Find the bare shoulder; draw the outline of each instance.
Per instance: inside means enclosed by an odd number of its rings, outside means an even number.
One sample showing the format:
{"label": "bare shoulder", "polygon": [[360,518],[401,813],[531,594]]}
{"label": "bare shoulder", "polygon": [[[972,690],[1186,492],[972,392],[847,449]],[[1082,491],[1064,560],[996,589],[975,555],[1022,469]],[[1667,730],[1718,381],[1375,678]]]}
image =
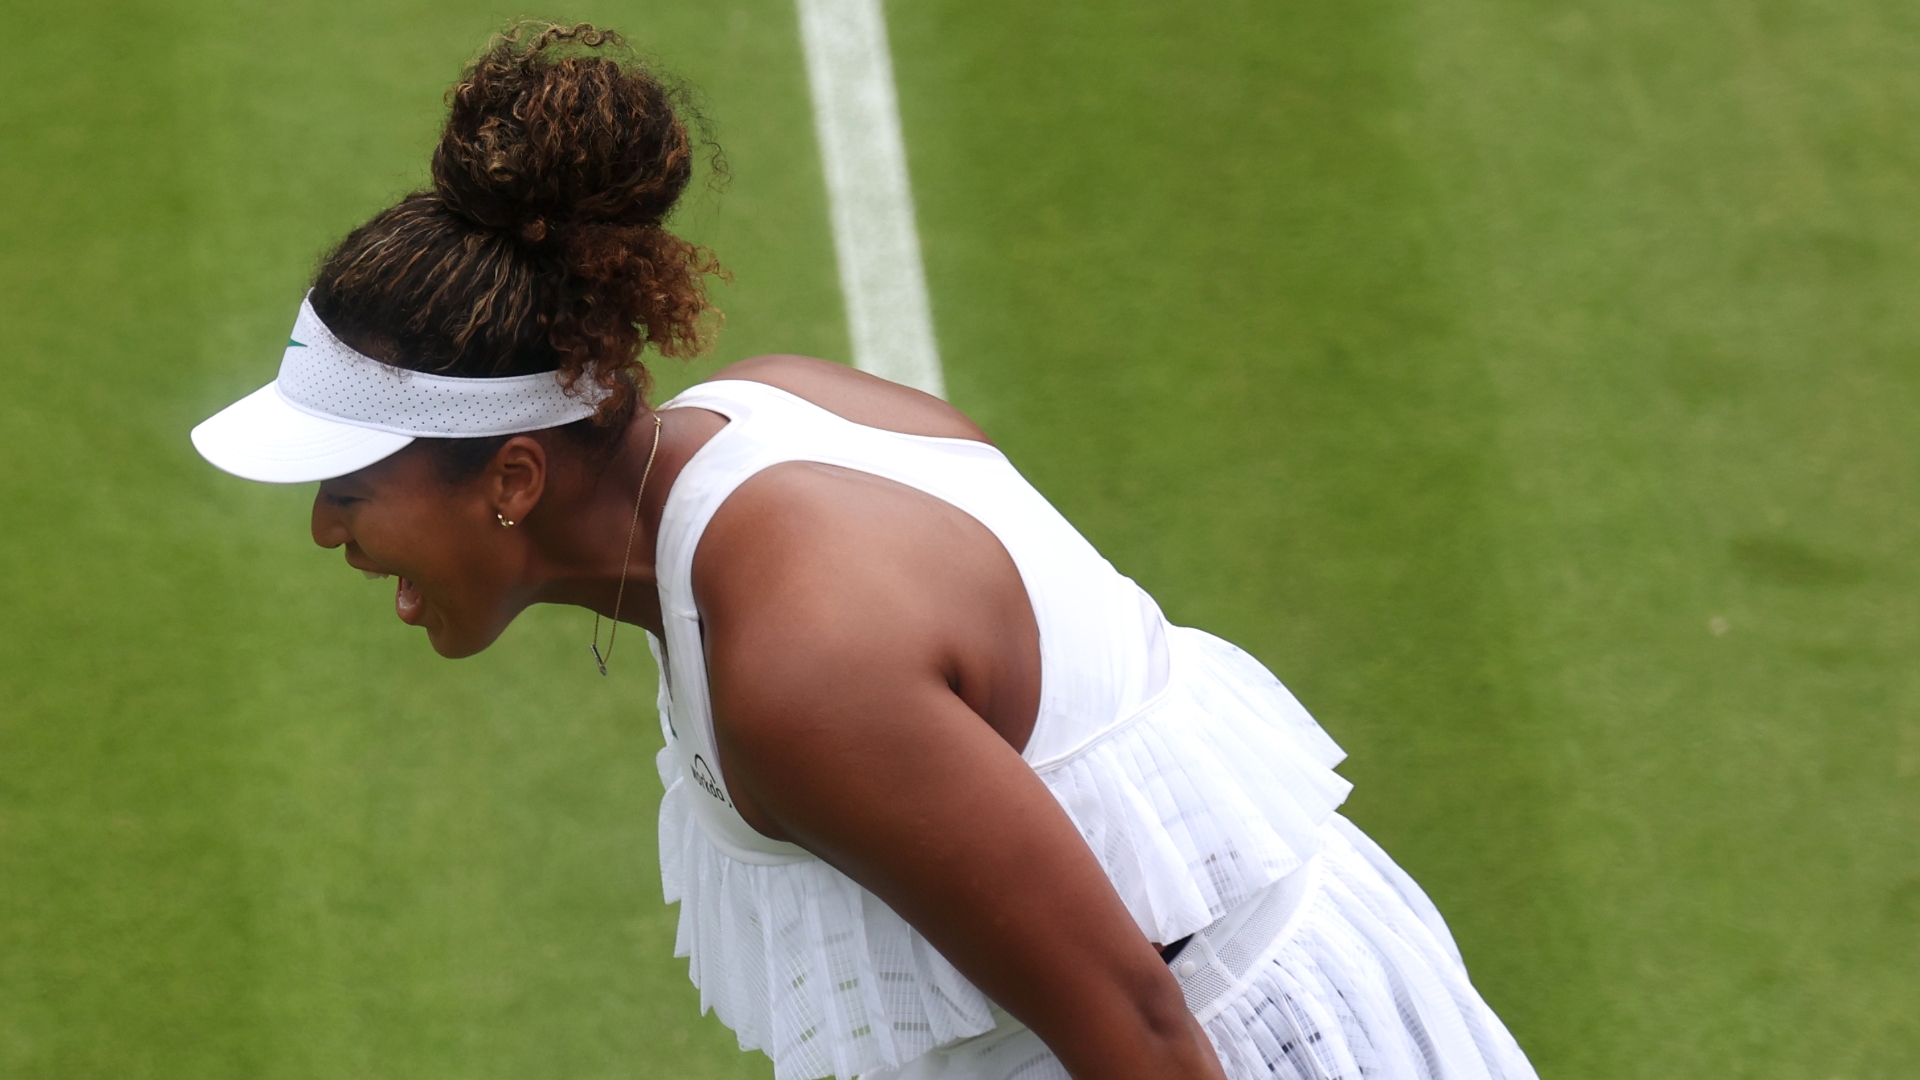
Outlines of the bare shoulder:
{"label": "bare shoulder", "polygon": [[773,465],[745,481],[719,508],[702,537],[694,559],[694,591],[702,608],[761,614],[770,609],[816,611],[846,629],[870,621],[863,616],[928,599],[943,581],[974,568],[989,536],[975,520],[953,506],[897,481],[824,463],[793,461]]}
{"label": "bare shoulder", "polygon": [[738,361],[719,370],[712,378],[760,382],[787,391],[855,423],[908,434],[967,439],[992,444],[987,435],[962,412],[941,399],[840,364],[800,355],[770,354]]}

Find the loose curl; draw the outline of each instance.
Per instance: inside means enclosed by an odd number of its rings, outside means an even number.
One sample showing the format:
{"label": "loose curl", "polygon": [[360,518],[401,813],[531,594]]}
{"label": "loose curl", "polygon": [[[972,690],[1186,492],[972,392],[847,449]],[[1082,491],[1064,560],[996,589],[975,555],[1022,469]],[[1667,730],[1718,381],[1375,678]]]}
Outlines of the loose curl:
{"label": "loose curl", "polygon": [[[593,421],[601,428],[623,428],[652,383],[639,354],[650,345],[660,356],[685,358],[705,352],[719,314],[705,293],[707,275],[727,276],[711,252],[672,233],[664,225],[694,174],[697,147],[687,123],[706,129],[686,90],[641,65],[617,33],[592,26],[520,21],[496,36],[448,94],[449,117],[431,161],[432,189],[410,195],[349,234],[323,262],[311,295],[314,309],[338,337],[399,367],[464,377],[496,377],[554,371],[570,389],[586,377],[608,392]],[[716,178],[726,166],[712,140],[702,137]]]}

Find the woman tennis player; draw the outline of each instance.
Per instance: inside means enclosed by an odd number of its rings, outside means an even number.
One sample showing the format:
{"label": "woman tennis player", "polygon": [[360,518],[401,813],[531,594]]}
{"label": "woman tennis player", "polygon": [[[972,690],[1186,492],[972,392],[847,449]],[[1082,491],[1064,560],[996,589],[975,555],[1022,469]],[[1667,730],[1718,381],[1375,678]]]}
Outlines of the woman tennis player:
{"label": "woman tennis player", "polygon": [[1272,675],[1232,644],[1167,622],[1153,600],[1099,556],[962,413],[934,398],[819,359],[770,355],[740,362],[671,401],[651,406],[641,350],[682,357],[702,349],[712,257],[665,228],[695,163],[683,103],[603,30],[531,24],[499,38],[455,87],[429,190],[408,196],[345,237],[302,302],[277,380],[195,428],[193,442],[213,465],[256,481],[317,482],[312,537],[368,574],[396,576],[395,612],[449,658],[479,653],[529,604],[570,603],[596,613],[594,657],[620,665],[638,658],[616,644],[620,623],[644,627],[661,673],[661,872],[701,999],[785,1080],[854,1075],[962,1080],[1247,1080],[1258,1077],[1516,1080],[1535,1073],[1471,983],[1442,919],[1413,882],[1336,810],[1350,787],[1331,770],[1343,754]]}

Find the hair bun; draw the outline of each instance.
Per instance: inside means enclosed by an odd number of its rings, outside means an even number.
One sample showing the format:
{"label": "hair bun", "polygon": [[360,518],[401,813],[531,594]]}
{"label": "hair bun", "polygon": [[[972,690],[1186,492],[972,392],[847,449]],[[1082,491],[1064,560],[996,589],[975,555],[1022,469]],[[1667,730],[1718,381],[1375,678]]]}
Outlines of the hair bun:
{"label": "hair bun", "polygon": [[640,353],[649,345],[662,356],[685,357],[703,352],[718,314],[706,295],[705,278],[725,274],[711,252],[672,233],[664,223],[691,176],[693,159],[685,118],[699,122],[682,92],[631,59],[618,35],[583,24],[517,23],[495,38],[450,92],[448,125],[432,157],[433,190],[408,196],[350,234],[327,258],[314,282],[313,308],[338,335],[413,369],[474,378],[556,371],[567,386],[586,378],[610,393],[600,402],[598,420],[621,424],[650,384]]}
{"label": "hair bun", "polygon": [[431,162],[434,189],[450,210],[482,228],[499,232],[533,246],[551,246],[581,226],[659,227],[692,177],[693,155],[688,133],[678,115],[682,94],[636,63],[618,34],[586,24],[565,26],[542,22],[520,22],[498,35],[449,93],[450,115]]}

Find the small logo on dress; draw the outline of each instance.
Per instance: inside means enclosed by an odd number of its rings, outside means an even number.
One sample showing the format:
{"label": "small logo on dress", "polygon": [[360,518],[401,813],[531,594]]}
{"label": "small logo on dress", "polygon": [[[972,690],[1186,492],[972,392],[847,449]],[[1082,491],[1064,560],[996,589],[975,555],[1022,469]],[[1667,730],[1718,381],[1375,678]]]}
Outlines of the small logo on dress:
{"label": "small logo on dress", "polygon": [[712,771],[702,756],[695,754],[691,770],[694,781],[707,793],[724,804],[731,806],[730,801],[717,782]]}

